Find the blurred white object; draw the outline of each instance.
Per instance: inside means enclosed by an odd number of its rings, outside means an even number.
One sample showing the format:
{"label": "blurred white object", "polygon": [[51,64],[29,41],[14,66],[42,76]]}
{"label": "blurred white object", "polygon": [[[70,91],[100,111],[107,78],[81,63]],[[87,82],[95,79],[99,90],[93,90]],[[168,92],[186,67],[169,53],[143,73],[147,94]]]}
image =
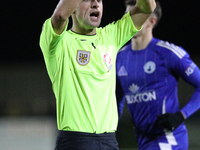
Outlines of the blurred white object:
{"label": "blurred white object", "polygon": [[53,118],[39,117],[26,117],[28,118],[22,117],[17,118],[11,117],[7,117],[5,118],[0,118],[0,149],[3,150],[52,150],[54,149],[57,133],[56,122]]}

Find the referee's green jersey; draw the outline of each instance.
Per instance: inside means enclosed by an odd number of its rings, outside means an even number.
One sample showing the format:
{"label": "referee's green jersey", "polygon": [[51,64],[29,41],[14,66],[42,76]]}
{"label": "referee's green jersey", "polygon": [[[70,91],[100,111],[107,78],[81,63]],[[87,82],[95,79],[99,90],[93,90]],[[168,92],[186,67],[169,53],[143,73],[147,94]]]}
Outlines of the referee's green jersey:
{"label": "referee's green jersey", "polygon": [[94,133],[115,132],[117,127],[118,117],[115,93],[115,82],[116,77],[115,64],[117,52],[127,41],[129,41],[138,30],[134,26],[129,13],[127,13],[119,20],[110,24],[103,28],[97,28],[95,35],[90,36],[82,35],[75,33],[70,30],[64,31],[61,35],[57,35],[53,30],[50,18],[45,21],[40,39],[40,43],[48,73],[52,83],[54,93],[56,98],[57,124],[59,130],[85,132]]}

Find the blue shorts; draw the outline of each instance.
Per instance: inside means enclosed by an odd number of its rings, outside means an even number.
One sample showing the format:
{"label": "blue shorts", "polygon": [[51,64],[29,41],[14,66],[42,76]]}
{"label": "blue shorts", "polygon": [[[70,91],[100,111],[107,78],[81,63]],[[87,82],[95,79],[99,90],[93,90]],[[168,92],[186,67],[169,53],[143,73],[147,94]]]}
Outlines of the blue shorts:
{"label": "blue shorts", "polygon": [[188,139],[188,133],[186,128],[185,125],[180,125],[175,131],[171,132],[166,132],[162,135],[158,136],[153,136],[149,138],[148,136],[148,138],[144,136],[140,135],[137,136],[140,137],[140,143],[138,143],[139,149],[140,150],[188,150],[188,144],[189,146]]}
{"label": "blue shorts", "polygon": [[55,150],[119,150],[118,143],[116,139],[115,133],[108,133],[98,134],[81,132],[65,131],[59,131],[58,137],[57,138]]}

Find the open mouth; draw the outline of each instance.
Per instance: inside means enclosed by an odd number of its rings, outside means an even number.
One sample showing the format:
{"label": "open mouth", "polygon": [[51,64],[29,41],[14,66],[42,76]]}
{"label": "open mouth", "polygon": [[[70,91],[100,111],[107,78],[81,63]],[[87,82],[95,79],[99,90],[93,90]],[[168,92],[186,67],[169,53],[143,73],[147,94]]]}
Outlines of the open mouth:
{"label": "open mouth", "polygon": [[92,12],[90,15],[91,17],[98,18],[99,14],[99,12]]}

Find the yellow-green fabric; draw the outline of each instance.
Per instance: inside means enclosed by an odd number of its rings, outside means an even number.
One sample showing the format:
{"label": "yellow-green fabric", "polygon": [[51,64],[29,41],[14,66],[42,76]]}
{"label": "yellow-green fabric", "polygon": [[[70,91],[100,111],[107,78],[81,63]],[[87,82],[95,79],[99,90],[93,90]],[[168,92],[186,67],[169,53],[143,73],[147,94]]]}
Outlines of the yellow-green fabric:
{"label": "yellow-green fabric", "polygon": [[61,35],[57,35],[52,28],[51,18],[47,19],[44,24],[40,39],[40,46],[42,50],[49,77],[52,83],[54,93],[56,98],[57,124],[59,130],[70,131],[74,131],[94,133],[112,132],[116,131],[118,121],[118,117],[115,93],[115,82],[116,77],[115,64],[116,56],[119,49],[138,31],[134,26],[129,13],[127,13],[119,20],[108,25],[103,28],[96,28],[96,35],[89,36],[77,34],[70,30],[64,31]]}

